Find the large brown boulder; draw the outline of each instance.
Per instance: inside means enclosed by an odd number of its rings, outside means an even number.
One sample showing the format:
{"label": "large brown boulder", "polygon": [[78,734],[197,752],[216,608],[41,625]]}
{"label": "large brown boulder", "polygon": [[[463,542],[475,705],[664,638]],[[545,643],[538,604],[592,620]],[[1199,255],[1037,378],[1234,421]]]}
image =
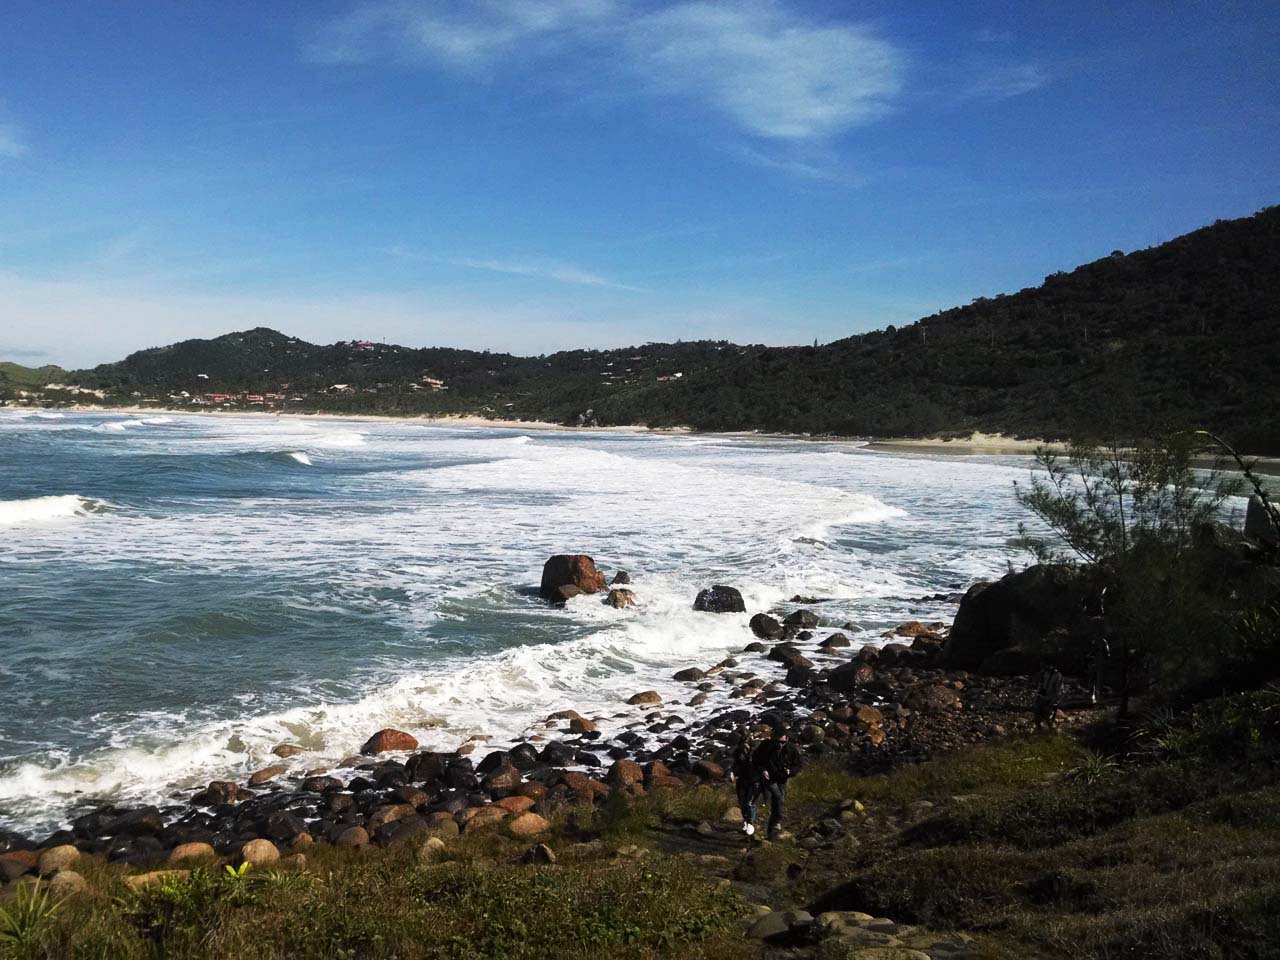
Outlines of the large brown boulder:
{"label": "large brown boulder", "polygon": [[995,582],[981,582],[974,585],[964,595],[942,654],[944,664],[951,668],[978,669],[994,654],[1012,647],[1033,647],[1053,630],[1073,629],[1080,621],[1083,602],[1094,587],[1080,568],[1069,564],[1038,564],[1019,572],[1009,574]]}
{"label": "large brown boulder", "polygon": [[[554,601],[562,601],[578,593],[593,594],[604,590],[608,587],[605,576],[597,570],[592,557],[585,555],[555,555],[548,559],[544,565],[539,592],[542,598]],[[572,593],[564,588],[573,588]]]}
{"label": "large brown boulder", "polygon": [[419,742],[411,735],[402,731],[386,728],[375,733],[361,748],[361,754],[372,755],[390,751],[403,751],[416,750]]}

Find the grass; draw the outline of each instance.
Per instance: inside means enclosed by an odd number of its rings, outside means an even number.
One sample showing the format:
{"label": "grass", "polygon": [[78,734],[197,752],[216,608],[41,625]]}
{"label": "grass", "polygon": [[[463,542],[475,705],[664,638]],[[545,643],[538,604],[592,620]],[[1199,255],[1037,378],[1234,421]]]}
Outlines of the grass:
{"label": "grass", "polygon": [[673,955],[723,960],[747,956],[739,922],[746,909],[741,901],[683,862],[662,857],[535,867],[512,863],[516,842],[498,859],[487,859],[455,842],[464,859],[436,864],[419,862],[410,848],[374,853],[316,848],[307,873],[253,872],[238,880],[206,867],[133,893],[121,883],[122,871],[104,864],[88,872],[89,893],[66,900],[55,913],[30,926],[21,948],[0,947],[0,957],[143,960],[147,958],[356,958],[478,960],[485,958],[611,958]]}

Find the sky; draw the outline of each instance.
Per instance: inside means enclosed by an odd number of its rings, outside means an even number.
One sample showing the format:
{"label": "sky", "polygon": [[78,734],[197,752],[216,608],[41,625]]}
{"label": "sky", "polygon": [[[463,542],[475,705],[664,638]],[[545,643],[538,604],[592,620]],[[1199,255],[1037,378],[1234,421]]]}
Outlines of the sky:
{"label": "sky", "polygon": [[320,343],[353,338],[541,354],[563,349],[703,338],[774,344],[825,342],[1041,282],[1045,275],[1121,250],[1148,247],[1219,219],[1248,215],[1280,199],[1280,5],[1273,2],[828,2],[824,0],[344,0],[109,3],[9,0],[0,5],[0,359],[78,367],[118,359],[134,349],[265,325]]}

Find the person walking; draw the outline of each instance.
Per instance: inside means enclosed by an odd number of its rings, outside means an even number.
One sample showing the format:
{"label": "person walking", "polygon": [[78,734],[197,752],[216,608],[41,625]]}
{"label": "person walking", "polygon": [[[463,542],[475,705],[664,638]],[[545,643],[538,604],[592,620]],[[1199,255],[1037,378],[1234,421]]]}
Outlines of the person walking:
{"label": "person walking", "polygon": [[753,747],[749,732],[743,728],[740,732],[738,742],[731,756],[732,765],[731,772],[735,784],[739,808],[743,821],[742,830],[749,838],[755,834],[755,800],[760,787],[759,780],[753,762]]}
{"label": "person walking", "polygon": [[756,748],[751,760],[760,785],[759,792],[769,801],[770,811],[767,836],[771,840],[783,839],[787,836],[781,829],[788,782],[802,767],[803,759],[799,748],[791,742],[786,728],[780,724],[774,727],[774,736]]}
{"label": "person walking", "polygon": [[1033,702],[1033,713],[1034,725],[1037,730],[1044,728],[1052,730],[1056,724],[1056,716],[1060,703],[1064,677],[1056,667],[1050,663],[1044,669]]}

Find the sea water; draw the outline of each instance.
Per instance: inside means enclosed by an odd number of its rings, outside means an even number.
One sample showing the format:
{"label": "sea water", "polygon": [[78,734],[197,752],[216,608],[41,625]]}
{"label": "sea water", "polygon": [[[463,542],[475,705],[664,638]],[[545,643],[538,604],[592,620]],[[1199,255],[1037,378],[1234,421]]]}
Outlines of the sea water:
{"label": "sea water", "polygon": [[[0,827],[40,832],[97,803],[169,802],[216,778],[238,778],[273,761],[271,748],[284,740],[304,747],[297,769],[332,766],[382,726],[408,730],[427,748],[452,749],[477,734],[510,744],[558,708],[614,719],[631,693],[654,688],[669,699],[690,695],[670,674],[688,665],[708,666],[751,641],[747,617],[799,595],[823,599],[813,607],[860,645],[905,619],[951,619],[955,606],[919,599],[1005,572],[1021,512],[1012,483],[1027,476],[1030,459],[889,454],[851,443],[627,432],[536,431],[414,422],[222,415],[140,415],[0,410]],[[630,571],[639,606],[616,611],[590,595],[553,610],[535,596],[544,559],[565,552],[591,554],[604,572]],[[691,610],[698,589],[718,582],[741,589],[749,614],[712,616]]]}

